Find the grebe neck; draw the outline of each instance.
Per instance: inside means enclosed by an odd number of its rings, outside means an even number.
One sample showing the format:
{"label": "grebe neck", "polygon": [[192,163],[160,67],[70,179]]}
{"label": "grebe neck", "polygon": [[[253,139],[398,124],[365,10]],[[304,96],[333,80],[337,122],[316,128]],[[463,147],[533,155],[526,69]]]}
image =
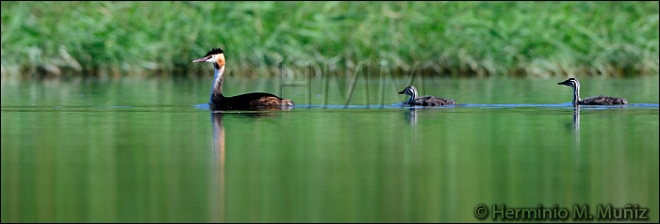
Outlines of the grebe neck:
{"label": "grebe neck", "polygon": [[580,87],[578,83],[574,83],[574,85],[572,85],[574,91],[573,92],[573,97],[572,102],[573,106],[577,106],[579,105],[580,97],[579,93]]}
{"label": "grebe neck", "polygon": [[225,70],[225,66],[224,65],[222,66],[217,63],[214,63],[214,80],[210,95],[210,102],[213,102],[213,99],[216,98],[220,97],[224,97],[222,94],[222,87],[224,78],[223,75]]}
{"label": "grebe neck", "polygon": [[416,89],[412,89],[411,87],[410,91],[411,93],[410,97],[407,102],[408,104],[412,104],[417,97],[418,97],[418,93]]}

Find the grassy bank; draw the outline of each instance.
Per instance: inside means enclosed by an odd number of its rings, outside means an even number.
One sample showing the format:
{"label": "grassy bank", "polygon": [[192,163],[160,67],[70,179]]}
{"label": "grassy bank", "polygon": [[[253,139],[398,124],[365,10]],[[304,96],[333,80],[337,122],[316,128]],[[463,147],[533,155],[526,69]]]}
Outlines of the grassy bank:
{"label": "grassy bank", "polygon": [[334,65],[329,68],[341,71],[350,71],[360,62],[365,62],[374,72],[382,61],[392,73],[406,74],[414,67],[420,74],[457,76],[488,75],[522,76],[591,75],[615,76],[657,74],[659,65],[658,2],[323,2],[21,2],[8,2],[2,1],[2,77],[53,75],[110,76],[141,75],[207,75],[209,67],[191,64],[191,60],[204,54],[213,47],[224,47],[231,71],[254,75],[276,74],[278,62],[282,62],[287,68]]}

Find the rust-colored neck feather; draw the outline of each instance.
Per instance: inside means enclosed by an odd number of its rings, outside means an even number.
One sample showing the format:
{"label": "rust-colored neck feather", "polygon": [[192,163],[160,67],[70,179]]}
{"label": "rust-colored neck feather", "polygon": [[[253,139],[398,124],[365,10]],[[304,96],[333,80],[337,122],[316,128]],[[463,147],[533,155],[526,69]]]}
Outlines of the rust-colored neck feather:
{"label": "rust-colored neck feather", "polygon": [[214,67],[217,69],[221,68],[219,67],[224,67],[225,65],[225,59],[224,54],[218,54],[216,58],[216,62],[214,63]]}
{"label": "rust-colored neck feather", "polygon": [[224,78],[223,75],[224,75],[225,67],[225,58],[223,54],[219,54],[216,58],[216,62],[214,64],[213,62],[215,72],[214,77],[214,82],[213,86],[211,90],[210,98],[210,103],[213,103],[224,97],[222,94],[222,86]]}

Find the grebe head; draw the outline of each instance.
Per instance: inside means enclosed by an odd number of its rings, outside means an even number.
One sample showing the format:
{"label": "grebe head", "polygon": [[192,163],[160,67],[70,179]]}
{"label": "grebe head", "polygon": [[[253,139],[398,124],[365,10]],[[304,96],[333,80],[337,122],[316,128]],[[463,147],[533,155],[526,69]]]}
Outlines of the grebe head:
{"label": "grebe head", "polygon": [[417,97],[418,91],[417,93],[417,89],[413,86],[408,86],[401,91],[400,90],[399,94],[403,94],[408,95],[410,96],[408,100],[405,101],[405,103],[412,104]]}
{"label": "grebe head", "polygon": [[191,62],[204,62],[213,63],[215,67],[220,67],[225,65],[225,61],[224,52],[221,48],[213,48],[211,51],[207,52],[208,53],[204,56],[200,58],[194,60]]}
{"label": "grebe head", "polygon": [[407,86],[404,90],[400,91],[399,94],[403,94],[412,96],[416,95],[417,91],[415,87],[413,86]]}
{"label": "grebe head", "polygon": [[575,87],[579,87],[579,83],[578,80],[572,77],[562,82],[558,83],[558,85],[563,85],[575,88]]}

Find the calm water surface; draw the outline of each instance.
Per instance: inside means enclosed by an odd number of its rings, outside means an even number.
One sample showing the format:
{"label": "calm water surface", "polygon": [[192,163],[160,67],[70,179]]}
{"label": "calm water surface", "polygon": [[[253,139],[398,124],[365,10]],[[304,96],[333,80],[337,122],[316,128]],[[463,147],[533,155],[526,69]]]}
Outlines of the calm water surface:
{"label": "calm water surface", "polygon": [[454,99],[460,105],[441,108],[405,108],[397,105],[406,98],[397,94],[405,85],[406,80],[370,81],[359,80],[350,95],[350,80],[331,80],[326,88],[322,79],[313,79],[311,90],[304,86],[279,88],[277,79],[248,80],[230,77],[225,84],[226,96],[258,90],[272,92],[294,100],[298,106],[288,111],[210,113],[207,106],[210,78],[190,79],[148,79],[45,81],[2,81],[1,154],[1,222],[410,222],[479,221],[474,214],[476,205],[504,205],[509,208],[565,208],[572,212],[574,205],[587,205],[594,217],[599,204],[622,208],[629,204],[649,209],[648,219],[657,223],[659,214],[658,157],[659,115],[658,76],[645,78],[623,79],[581,78],[582,96],[609,95],[627,98],[631,105],[610,107],[583,107],[576,113],[570,106],[571,88],[555,84],[565,79],[428,79],[413,82],[422,93]]}

